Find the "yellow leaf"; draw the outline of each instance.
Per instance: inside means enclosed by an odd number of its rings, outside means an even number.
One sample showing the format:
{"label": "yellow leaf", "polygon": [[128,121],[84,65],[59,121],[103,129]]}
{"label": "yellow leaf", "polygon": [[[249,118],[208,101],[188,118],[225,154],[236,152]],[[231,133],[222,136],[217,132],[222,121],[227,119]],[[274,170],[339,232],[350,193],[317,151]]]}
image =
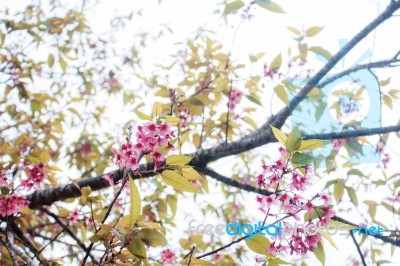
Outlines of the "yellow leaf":
{"label": "yellow leaf", "polygon": [[141,209],[141,200],[139,192],[137,187],[135,184],[133,179],[129,176],[130,196],[130,213],[129,211],[130,219],[130,224],[134,224],[137,220],[138,216],[140,215]]}
{"label": "yellow leaf", "polygon": [[323,27],[315,26],[313,27],[311,27],[306,30],[306,32],[305,32],[307,37],[312,37],[319,33],[321,30],[322,32]]}
{"label": "yellow leaf", "polygon": [[87,201],[88,196],[91,194],[92,190],[89,186],[85,187],[82,187],[80,190],[82,195],[80,199],[82,205],[85,205]]}
{"label": "yellow leaf", "polygon": [[159,246],[165,246],[168,242],[163,233],[162,233],[158,230],[150,228],[142,228],[144,229],[140,230],[137,236],[139,238],[148,246],[156,247]]}
{"label": "yellow leaf", "polygon": [[177,172],[173,170],[164,170],[161,175],[163,180],[166,184],[171,186],[178,190],[183,191],[194,193],[197,192],[197,188],[193,185],[190,182],[190,181]]}
{"label": "yellow leaf", "polygon": [[200,174],[194,169],[190,166],[184,166],[183,168],[182,166],[181,172],[184,177],[190,180],[200,180],[202,178]]}
{"label": "yellow leaf", "polygon": [[271,63],[270,67],[269,67],[272,71],[272,69],[277,70],[279,69],[282,63],[282,56],[280,52],[279,55],[277,55]]}
{"label": "yellow leaf", "polygon": [[270,125],[271,128],[273,133],[276,138],[282,145],[286,147],[285,144],[286,146],[286,141],[287,137],[284,133],[277,128],[273,127],[275,126]]}
{"label": "yellow leaf", "polygon": [[136,114],[140,119],[145,120],[152,121],[152,120],[151,116],[148,115],[140,111],[136,111]]}
{"label": "yellow leaf", "polygon": [[180,119],[176,117],[167,117],[163,120],[165,120],[165,122],[171,123],[173,125],[177,125],[180,121]]}
{"label": "yellow leaf", "polygon": [[166,160],[166,164],[169,165],[182,166],[188,164],[192,159],[192,157],[183,155],[170,155]]}
{"label": "yellow leaf", "polygon": [[335,243],[329,234],[325,233],[322,231],[321,234],[327,241],[328,239],[328,241],[334,248],[338,250],[338,249]]}
{"label": "yellow leaf", "polygon": [[129,252],[133,255],[140,258],[144,259],[147,257],[145,245],[140,239],[134,239],[129,243],[128,248]]}
{"label": "yellow leaf", "polygon": [[256,3],[260,6],[272,12],[279,13],[285,13],[283,9],[277,4],[276,3],[271,1],[272,0],[256,0]]}
{"label": "yellow leaf", "polygon": [[325,265],[325,254],[324,250],[323,243],[321,240],[319,243],[318,241],[318,245],[316,249],[313,250],[314,254],[318,260],[323,264],[321,265]]}
{"label": "yellow leaf", "polygon": [[223,14],[226,15],[233,13],[237,11],[245,5],[243,1],[239,0],[226,4]]}
{"label": "yellow leaf", "polygon": [[324,144],[322,140],[312,139],[308,140],[305,140],[301,141],[301,145],[299,150],[298,151],[308,150],[312,150],[316,149],[321,148]]}
{"label": "yellow leaf", "polygon": [[153,113],[152,111],[153,117],[161,116],[160,115],[162,112],[162,105],[160,103],[156,102],[155,104],[154,102],[153,109]]}
{"label": "yellow leaf", "polygon": [[264,255],[267,255],[267,249],[270,245],[270,241],[265,237],[259,234],[255,234],[257,235],[253,235],[251,240],[245,240],[246,244],[250,249],[256,253]]}
{"label": "yellow leaf", "polygon": [[301,31],[296,28],[288,26],[287,28],[292,32],[297,35],[300,35],[301,32],[299,32]]}
{"label": "yellow leaf", "polygon": [[274,87],[274,90],[277,95],[286,105],[287,107],[289,104],[289,102],[287,93],[285,87],[281,85],[278,85]]}
{"label": "yellow leaf", "polygon": [[243,118],[245,122],[252,126],[254,129],[258,129],[258,127],[257,123],[253,122],[255,121],[249,117],[248,118],[247,116]]}

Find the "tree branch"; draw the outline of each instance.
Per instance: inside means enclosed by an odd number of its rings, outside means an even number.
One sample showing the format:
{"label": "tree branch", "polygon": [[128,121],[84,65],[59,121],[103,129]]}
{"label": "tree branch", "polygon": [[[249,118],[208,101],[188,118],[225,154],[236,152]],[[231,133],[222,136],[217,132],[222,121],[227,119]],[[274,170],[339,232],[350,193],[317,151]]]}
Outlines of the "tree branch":
{"label": "tree branch", "polygon": [[367,265],[365,261],[364,255],[363,255],[361,250],[360,247],[360,246],[355,238],[353,231],[350,231],[351,239],[352,237],[353,242],[355,245],[360,256],[363,266],[367,266]]}
{"label": "tree branch", "polygon": [[350,130],[339,132],[334,132],[322,134],[316,134],[304,135],[303,138],[304,140],[311,139],[315,139],[328,140],[346,138],[356,137],[363,136],[367,136],[379,134],[385,134],[393,132],[399,132],[400,130],[400,125],[395,125],[397,126],[393,126],[378,128],[373,128],[354,130]]}

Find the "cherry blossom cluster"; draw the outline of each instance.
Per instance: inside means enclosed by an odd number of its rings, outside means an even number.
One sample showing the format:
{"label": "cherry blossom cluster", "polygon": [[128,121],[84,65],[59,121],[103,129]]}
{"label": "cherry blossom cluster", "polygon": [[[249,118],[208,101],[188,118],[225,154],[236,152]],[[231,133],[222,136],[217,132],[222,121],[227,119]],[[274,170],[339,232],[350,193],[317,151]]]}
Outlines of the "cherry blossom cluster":
{"label": "cherry blossom cluster", "polygon": [[18,194],[17,188],[23,189],[22,188],[28,189],[40,187],[46,177],[45,170],[46,165],[42,163],[38,164],[30,164],[25,161],[21,167],[26,169],[27,179],[22,179],[19,186],[14,190],[14,182],[10,181],[6,174],[7,173],[0,169],[0,187],[5,187],[12,192],[8,195],[0,195],[0,216],[7,217],[12,215],[16,215],[19,211],[29,205],[29,201],[23,196]]}
{"label": "cherry blossom cluster", "polygon": [[234,90],[234,89],[230,91],[229,98],[229,110],[233,112],[236,106],[240,101],[240,100],[243,95],[243,93],[237,90]]}
{"label": "cherry blossom cluster", "polygon": [[175,138],[175,134],[171,127],[171,123],[160,123],[148,122],[143,126],[137,126],[136,141],[135,145],[129,140],[121,146],[115,157],[116,161],[120,168],[127,168],[136,171],[138,167],[141,156],[148,154],[154,161],[154,168],[157,169],[165,158],[163,153],[159,149],[165,147],[169,150],[173,150],[174,148],[170,141]]}
{"label": "cherry blossom cluster", "polygon": [[75,210],[69,214],[67,218],[69,225],[73,225],[74,224],[79,220],[83,221],[84,228],[85,227],[87,227],[94,223],[93,222],[92,218],[89,217],[85,215],[81,215],[80,211],[77,209]]}
{"label": "cherry blossom cluster", "polygon": [[389,154],[384,152],[384,144],[381,142],[379,142],[376,146],[376,152],[377,152],[382,155],[383,155],[383,159],[382,157],[381,161],[385,169],[387,168],[387,164],[391,161],[390,160]]}
{"label": "cherry blossom cluster", "polygon": [[[306,190],[311,183],[308,176],[311,172],[311,167],[307,165],[303,167],[304,171],[302,172],[292,167],[290,161],[291,155],[286,148],[279,147],[280,158],[271,165],[263,165],[261,174],[257,176],[257,182],[259,187],[265,189],[273,189],[275,192],[267,196],[256,196],[256,200],[259,205],[259,210],[264,214],[270,214],[270,210],[274,206],[287,214],[289,214],[299,222],[300,218],[298,215],[301,211],[305,211],[310,215],[317,212],[319,216],[316,223],[317,226],[327,226],[331,218],[335,215],[335,211],[331,209],[329,195],[322,193],[316,195],[309,200],[298,194]],[[283,251],[293,253],[300,255],[304,255],[309,251],[314,251],[322,237],[318,233],[314,235],[307,235],[299,227],[296,232],[286,237],[279,236],[275,237],[275,241],[270,245],[267,251],[275,254]],[[307,223],[313,223],[311,219]]]}
{"label": "cherry blossom cluster", "polygon": [[39,187],[43,182],[46,177],[44,170],[46,165],[42,163],[38,164],[30,165],[27,163],[25,163],[25,168],[27,169],[28,179],[26,179],[22,180],[21,185],[26,188],[30,189]]}
{"label": "cherry blossom cluster", "polygon": [[6,217],[17,214],[21,209],[25,208],[29,205],[29,201],[22,196],[14,194],[10,194],[12,195],[0,195],[0,216],[5,217]]}
{"label": "cherry blossom cluster", "polygon": [[190,120],[192,116],[190,112],[187,108],[183,108],[180,112],[179,116],[180,122],[180,126],[181,124],[182,128],[184,128],[188,125],[189,121]]}
{"label": "cherry blossom cluster", "polygon": [[166,249],[161,252],[161,257],[162,263],[163,265],[168,264],[174,263],[176,259],[175,253],[170,249]]}

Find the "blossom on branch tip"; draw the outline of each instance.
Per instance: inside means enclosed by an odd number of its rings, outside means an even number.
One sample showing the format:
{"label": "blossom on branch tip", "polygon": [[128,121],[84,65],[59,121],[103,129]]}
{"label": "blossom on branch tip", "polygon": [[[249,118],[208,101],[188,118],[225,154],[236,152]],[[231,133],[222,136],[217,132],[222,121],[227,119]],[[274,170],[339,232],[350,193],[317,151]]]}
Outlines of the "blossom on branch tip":
{"label": "blossom on branch tip", "polygon": [[175,261],[175,253],[170,249],[166,249],[161,252],[161,257],[162,263],[163,265],[167,264],[172,263]]}
{"label": "blossom on branch tip", "polygon": [[12,195],[0,195],[0,216],[5,217],[7,217],[12,215],[16,215],[20,210],[28,206],[29,205],[29,201],[23,197],[15,194],[10,194]]}

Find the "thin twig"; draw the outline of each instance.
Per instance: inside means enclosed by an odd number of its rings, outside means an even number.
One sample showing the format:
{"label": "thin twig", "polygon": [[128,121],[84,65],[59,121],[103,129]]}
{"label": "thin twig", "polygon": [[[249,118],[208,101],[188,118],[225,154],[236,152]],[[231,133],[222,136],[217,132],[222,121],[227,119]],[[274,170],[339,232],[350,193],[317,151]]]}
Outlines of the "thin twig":
{"label": "thin twig", "polygon": [[[121,187],[115,196],[108,209],[102,221],[101,220],[101,224],[104,224],[111,212],[113,206],[117,200],[119,196],[124,188],[125,185],[128,180],[127,176],[126,178],[126,173],[127,171],[125,167],[124,172],[124,174],[123,181],[121,185]],[[94,245],[93,241],[89,246],[86,252],[86,254],[83,260],[81,265],[84,266],[88,257],[90,256],[91,249],[92,249]],[[95,233],[99,232],[96,229]]]}
{"label": "thin twig", "polygon": [[354,235],[353,231],[350,231],[350,234],[353,241],[356,247],[361,259],[363,266],[367,266],[366,261],[365,263],[365,259],[360,248],[360,246],[356,240],[354,236]]}

